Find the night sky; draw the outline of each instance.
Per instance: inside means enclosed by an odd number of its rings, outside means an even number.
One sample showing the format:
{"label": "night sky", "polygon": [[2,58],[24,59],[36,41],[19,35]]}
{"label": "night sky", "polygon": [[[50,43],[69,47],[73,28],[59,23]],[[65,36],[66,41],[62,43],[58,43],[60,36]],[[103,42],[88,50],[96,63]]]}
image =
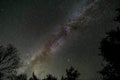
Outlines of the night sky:
{"label": "night sky", "polygon": [[22,65],[18,71],[18,73],[26,73],[30,76],[33,71],[37,75],[41,75],[39,76],[43,77],[50,73],[58,77],[59,77],[65,73],[65,69],[70,67],[71,66],[72,66],[78,70],[81,74],[81,76],[82,80],[94,80],[99,75],[95,72],[100,70],[101,69],[102,57],[98,56],[100,52],[99,48],[99,44],[102,38],[104,38],[106,32],[113,28],[114,28],[118,25],[113,20],[113,19],[116,14],[115,9],[119,7],[120,7],[120,1],[118,0],[0,0],[0,45],[5,45],[10,44],[14,45],[17,49],[22,61]]}

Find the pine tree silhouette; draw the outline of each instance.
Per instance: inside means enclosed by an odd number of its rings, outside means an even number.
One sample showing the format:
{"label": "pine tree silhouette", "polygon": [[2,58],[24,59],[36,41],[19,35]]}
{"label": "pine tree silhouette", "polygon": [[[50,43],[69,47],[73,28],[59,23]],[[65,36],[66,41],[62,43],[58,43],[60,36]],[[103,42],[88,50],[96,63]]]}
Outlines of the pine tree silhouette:
{"label": "pine tree silhouette", "polygon": [[17,76],[15,80],[27,80],[27,75],[25,74],[21,74]]}
{"label": "pine tree silhouette", "polygon": [[61,80],[77,80],[80,74],[79,72],[72,67],[71,68],[66,70],[66,76],[64,76],[66,77],[62,76]]}
{"label": "pine tree silhouette", "polygon": [[33,73],[32,77],[28,80],[39,80],[34,73]]}
{"label": "pine tree silhouette", "polygon": [[7,78],[16,73],[16,70],[19,66],[19,56],[18,56],[16,48],[15,49],[12,45],[8,45],[7,47],[0,46],[0,79],[7,80]]}
{"label": "pine tree silhouette", "polygon": [[45,79],[42,80],[57,80],[57,78],[56,78],[50,74],[48,75],[47,76]]}

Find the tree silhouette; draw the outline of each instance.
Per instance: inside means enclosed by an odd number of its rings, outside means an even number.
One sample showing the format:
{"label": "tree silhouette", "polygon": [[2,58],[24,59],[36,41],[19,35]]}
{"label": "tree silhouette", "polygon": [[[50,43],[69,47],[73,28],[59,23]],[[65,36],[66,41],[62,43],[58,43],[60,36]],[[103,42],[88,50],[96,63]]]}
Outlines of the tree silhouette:
{"label": "tree silhouette", "polygon": [[[104,38],[103,39],[100,44],[100,45],[101,54],[99,55],[103,56],[104,60],[105,61],[107,62],[106,66],[100,71],[100,74],[102,74],[103,80],[120,80],[120,28],[119,30],[118,26],[116,30],[111,30],[110,32],[106,33],[106,37]],[[120,9],[117,9],[118,13],[118,15],[115,19],[115,21],[120,22]]]}
{"label": "tree silhouette", "polygon": [[27,75],[26,74],[14,75],[16,74],[12,75],[11,75],[8,80],[27,80]]}
{"label": "tree silhouette", "polygon": [[[62,76],[61,80],[78,80],[78,78],[80,74],[79,72],[72,67],[70,69],[66,69],[66,73],[65,77]],[[26,74],[22,74],[18,75],[12,74],[14,75],[9,76],[9,80],[27,80],[27,75]],[[28,79],[31,80],[56,80],[58,79],[50,74],[45,77],[47,78],[42,79],[38,79],[34,73],[33,73],[32,77]],[[0,79],[0,80],[4,80],[5,79]],[[0,73],[2,76],[3,74]]]}
{"label": "tree silhouette", "polygon": [[61,80],[77,80],[80,74],[79,72],[72,67],[71,68],[66,70],[66,76],[64,76],[66,77],[62,76]]}
{"label": "tree silhouette", "polygon": [[[0,46],[0,80],[27,80],[27,78],[26,74],[22,74],[18,75],[16,74],[16,70],[19,66],[20,62],[19,56],[18,56],[16,48],[15,48],[11,45],[6,46],[8,47]],[[77,79],[79,76],[80,75],[79,72],[72,67],[71,68],[66,70],[66,74],[65,76],[60,79],[62,80],[77,80]],[[51,75],[46,75],[48,76],[44,79],[41,80],[58,80],[57,79],[57,78]],[[41,79],[38,79],[34,73],[33,73],[32,77],[28,80],[39,80]]]}
{"label": "tree silhouette", "polygon": [[39,80],[34,73],[33,73],[32,77],[28,80]]}
{"label": "tree silhouette", "polygon": [[[64,76],[62,76],[61,80],[77,80],[80,74],[79,72],[72,67],[70,69],[66,69],[66,75]],[[44,80],[56,80],[58,79],[50,74],[46,76],[47,77],[41,80]],[[40,80],[40,79],[37,78],[33,72],[33,76],[28,80]]]}
{"label": "tree silhouette", "polygon": [[56,78],[50,74],[48,75],[47,76],[45,79],[42,80],[57,80],[57,78]]}
{"label": "tree silhouette", "polygon": [[15,74],[16,70],[19,66],[19,59],[16,48],[15,49],[12,45],[8,45],[7,47],[0,46],[0,79],[6,80],[7,78],[8,77],[14,74]]}
{"label": "tree silhouette", "polygon": [[16,76],[15,80],[27,80],[27,75],[25,74],[21,74],[17,76]]}
{"label": "tree silhouette", "polygon": [[120,80],[120,31],[117,27],[117,30],[113,30],[107,33],[106,39],[105,37],[101,42],[101,48],[100,46],[101,52],[102,57],[103,55],[104,60],[108,62],[107,67],[106,65],[100,73],[103,75],[103,80],[118,80],[118,77]]}

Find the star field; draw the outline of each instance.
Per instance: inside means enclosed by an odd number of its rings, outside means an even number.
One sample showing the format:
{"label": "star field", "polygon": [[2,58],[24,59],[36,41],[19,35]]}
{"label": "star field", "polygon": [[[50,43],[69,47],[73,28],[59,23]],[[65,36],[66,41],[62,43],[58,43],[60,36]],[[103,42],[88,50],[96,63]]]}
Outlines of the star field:
{"label": "star field", "polygon": [[[75,67],[82,74],[81,77],[84,80],[92,80],[99,76],[96,73],[96,71],[100,70],[101,66],[102,58],[98,56],[99,52],[99,44],[100,40],[104,37],[105,32],[108,31],[116,26],[114,22],[113,23],[113,18],[115,14],[114,10],[118,7],[119,7],[119,0],[51,0],[0,0],[0,44],[1,44],[5,45],[10,43],[14,45],[18,50],[23,64],[20,69],[18,73],[26,72],[30,76],[33,71],[38,75],[39,75],[43,77],[47,74],[50,73],[55,75],[58,77],[64,74],[65,69],[71,66]],[[33,66],[30,65],[32,64]]]}

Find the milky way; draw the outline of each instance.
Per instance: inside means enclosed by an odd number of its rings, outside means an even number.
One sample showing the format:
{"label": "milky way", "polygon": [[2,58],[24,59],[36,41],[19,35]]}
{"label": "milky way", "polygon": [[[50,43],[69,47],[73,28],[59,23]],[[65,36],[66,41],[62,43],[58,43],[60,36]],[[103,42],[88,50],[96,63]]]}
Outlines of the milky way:
{"label": "milky way", "polygon": [[59,78],[65,73],[65,69],[70,67],[71,66],[78,70],[81,74],[80,78],[83,80],[95,80],[99,75],[95,73],[101,69],[102,58],[97,55],[100,53],[99,49],[98,49],[100,41],[105,35],[105,31],[106,32],[117,26],[113,20],[114,15],[115,17],[115,12],[114,12],[119,6],[120,8],[120,0],[0,0],[0,44],[3,45],[11,44],[16,47],[18,51],[18,55],[20,56],[21,63],[20,67],[18,71],[17,70],[18,74],[24,73],[28,75],[30,77],[33,72],[38,76],[38,77],[43,78],[48,74],[52,74]]}
{"label": "milky way", "polygon": [[89,20],[88,16],[86,15],[86,11],[87,11],[94,7],[97,2],[97,0],[94,0],[94,1],[90,3],[87,7],[85,7],[81,13],[82,14],[77,15],[77,16],[76,20],[74,17],[74,20],[69,20],[71,21],[65,24],[66,25],[61,25],[61,28],[55,33],[50,36],[51,37],[47,39],[46,42],[44,42],[42,47],[39,51],[35,52],[25,67],[26,70],[23,71],[25,71],[31,69],[32,67],[32,72],[39,73],[36,71],[41,68],[42,64],[49,61],[49,57],[50,59],[51,57],[55,52],[54,52],[57,48],[58,46],[59,48],[60,44],[64,44],[61,42],[64,42],[66,36],[70,36],[68,35],[70,34],[79,28],[81,29],[81,31],[86,28],[81,26],[82,24],[86,24]]}

